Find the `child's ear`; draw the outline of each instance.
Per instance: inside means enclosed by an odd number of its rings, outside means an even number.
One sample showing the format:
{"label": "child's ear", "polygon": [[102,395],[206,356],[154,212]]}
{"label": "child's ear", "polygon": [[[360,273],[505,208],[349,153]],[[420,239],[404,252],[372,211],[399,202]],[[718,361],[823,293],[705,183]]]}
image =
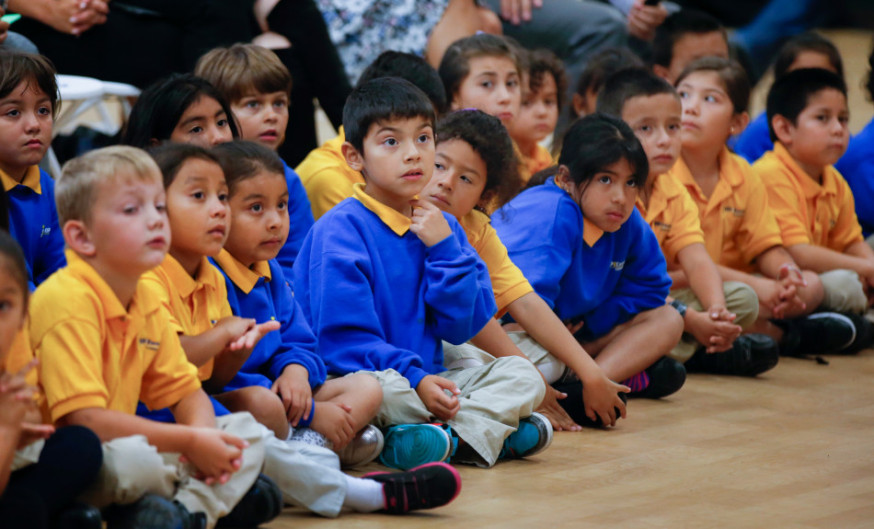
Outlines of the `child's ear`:
{"label": "child's ear", "polygon": [[731,134],[734,135],[740,134],[746,127],[749,123],[749,114],[746,112],[742,112],[734,115],[731,122],[730,129]]}
{"label": "child's ear", "polygon": [[497,194],[496,190],[492,189],[481,194],[480,200],[478,202],[476,206],[484,210],[489,210],[488,206],[492,203]]}
{"label": "child's ear", "polygon": [[554,178],[557,185],[568,191],[570,185],[574,184],[573,183],[570,178],[570,174],[567,166],[563,165],[559,165],[556,173]]}
{"label": "child's ear", "polygon": [[669,81],[669,69],[661,65],[655,64],[652,66],[652,70],[655,75]]}
{"label": "child's ear", "polygon": [[771,119],[771,124],[778,141],[785,145],[791,145],[792,133],[794,126],[792,122],[783,115],[777,114]]}
{"label": "child's ear", "polygon": [[93,257],[96,253],[96,249],[91,236],[84,222],[80,220],[69,220],[64,225],[62,229],[63,236],[66,243],[69,248],[78,254],[87,257]]}
{"label": "child's ear", "polygon": [[342,144],[341,151],[346,161],[347,165],[354,170],[361,172],[364,166],[363,161],[363,157],[359,151],[348,141]]}

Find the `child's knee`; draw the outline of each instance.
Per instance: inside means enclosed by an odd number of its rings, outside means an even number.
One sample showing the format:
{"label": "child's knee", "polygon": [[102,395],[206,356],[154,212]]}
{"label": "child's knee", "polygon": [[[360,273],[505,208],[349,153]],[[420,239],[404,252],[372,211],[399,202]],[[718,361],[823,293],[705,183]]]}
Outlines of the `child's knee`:
{"label": "child's knee", "polygon": [[684,326],[684,319],[674,307],[666,304],[640,313],[636,318],[640,318],[644,321],[651,322],[653,325],[658,327],[661,335],[671,339],[671,348],[679,341],[682,334]]}
{"label": "child's knee", "polygon": [[806,305],[805,313],[810,313],[822,304],[825,296],[825,292],[823,283],[819,275],[814,272],[807,270],[803,270],[802,276],[806,283],[806,286],[800,287],[797,291],[800,298]]}
{"label": "child's knee", "polygon": [[357,374],[349,376],[350,380],[356,400],[354,404],[366,410],[370,416],[375,415],[379,409],[383,399],[383,393],[382,388],[378,380],[371,376],[364,374]]}
{"label": "child's knee", "polygon": [[742,282],[731,281],[724,283],[724,294],[726,302],[726,307],[728,311],[736,315],[735,323],[745,330],[751,326],[757,320],[759,312],[759,300],[753,288]]}
{"label": "child's knee", "polygon": [[234,408],[250,412],[258,422],[270,428],[278,438],[283,439],[288,436],[288,421],[285,408],[281,399],[272,391],[262,386],[251,386],[237,390],[238,394],[237,399],[238,405]]}
{"label": "child's knee", "polygon": [[863,313],[867,307],[867,298],[862,284],[857,273],[851,270],[840,269],[826,272],[818,276],[821,281],[823,290],[823,299],[822,304],[824,308],[840,312],[846,312]]}

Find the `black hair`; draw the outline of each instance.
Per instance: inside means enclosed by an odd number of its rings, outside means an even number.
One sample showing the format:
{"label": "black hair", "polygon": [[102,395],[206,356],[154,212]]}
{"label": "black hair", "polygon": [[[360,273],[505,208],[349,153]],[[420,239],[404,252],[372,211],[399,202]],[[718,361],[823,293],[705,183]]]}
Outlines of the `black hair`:
{"label": "black hair", "polygon": [[521,183],[519,172],[519,162],[514,151],[513,143],[506,129],[498,118],[478,110],[460,110],[447,115],[437,122],[436,135],[438,144],[446,141],[461,140],[468,144],[480,157],[486,165],[486,182],[482,195],[492,191],[495,197],[494,207],[498,208],[518,193]]}
{"label": "black hair", "polygon": [[163,176],[163,181],[165,189],[169,187],[173,182],[181,167],[190,159],[198,159],[211,162],[220,165],[218,159],[215,154],[204,148],[196,145],[184,143],[172,142],[167,142],[161,145],[151,148],[147,151],[155,161],[160,169]]}
{"label": "black hair", "polygon": [[220,144],[212,148],[212,152],[218,160],[224,173],[231,197],[235,192],[236,186],[242,181],[256,176],[263,171],[280,175],[285,179],[284,165],[275,151],[259,143],[251,141],[239,140]]}
{"label": "black hair", "polygon": [[874,45],[872,45],[872,50],[868,57],[868,61],[869,71],[864,85],[867,90],[870,100],[874,100]]}
{"label": "black hair", "polygon": [[726,92],[733,106],[735,114],[747,112],[751,89],[749,79],[745,69],[735,60],[718,57],[703,57],[689,63],[677,78],[674,86],[679,86],[682,81],[692,73],[704,71],[715,72],[722,82]]}
{"label": "black hair", "polygon": [[672,61],[675,44],[684,36],[688,34],[704,34],[714,32],[720,32],[728,43],[726,30],[719,20],[704,12],[692,9],[683,9],[665,19],[664,23],[657,28],[652,47],[651,60],[653,64],[669,67]]}
{"label": "black hair", "polygon": [[676,90],[665,80],[646,69],[640,68],[629,68],[616,73],[607,79],[598,97],[596,110],[602,113],[621,118],[623,109],[627,101],[635,97],[669,94],[679,99]]}
{"label": "black hair", "polygon": [[837,90],[846,97],[847,93],[846,84],[842,78],[830,71],[818,68],[808,68],[791,71],[776,79],[768,94],[766,108],[770,137],[775,143],[777,139],[772,123],[774,116],[780,115],[796,125],[798,116],[807,106],[811,97],[822,90],[829,89]]}
{"label": "black hair", "polygon": [[558,161],[559,165],[567,167],[572,181],[578,185],[587,186],[599,172],[621,160],[626,160],[632,169],[632,179],[638,187],[645,185],[649,170],[648,159],[642,146],[629,126],[620,119],[596,112],[577,120],[570,128],[564,138],[562,149]]}
{"label": "black hair", "polygon": [[514,63],[520,76],[525,68],[518,46],[508,38],[501,36],[483,33],[479,33],[474,35],[460,39],[451,44],[444,54],[438,69],[447,97],[451,101],[463,82],[470,73],[470,60],[479,57],[505,57]]}
{"label": "black hair", "polygon": [[29,294],[27,266],[23,252],[20,246],[13,236],[7,230],[0,230],[0,264],[13,278],[20,289],[24,297],[25,305]]}
{"label": "black hair", "polygon": [[610,47],[601,50],[590,57],[576,84],[575,92],[584,97],[589,90],[599,93],[603,86],[606,79],[618,71],[628,68],[637,67],[644,68],[645,64],[640,58],[629,49],[620,47]]}
{"label": "black hair", "polygon": [[56,76],[56,70],[53,64],[48,58],[43,56],[0,47],[0,99],[7,97],[21,82],[34,83],[49,98],[53,117],[57,116],[60,97]]}
{"label": "black hair", "polygon": [[425,93],[407,80],[395,77],[384,77],[371,80],[355,87],[348,97],[343,110],[343,123],[346,139],[355,149],[364,155],[363,142],[372,124],[395,119],[409,119],[419,117],[425,118],[433,125],[435,121],[435,113],[433,105]]}
{"label": "black hair", "polygon": [[794,36],[783,45],[774,61],[774,77],[776,78],[786,74],[791,66],[802,52],[809,51],[819,53],[827,57],[830,63],[840,77],[844,77],[843,61],[837,48],[830,40],[819,34],[811,31]]}
{"label": "black hair", "polygon": [[564,103],[565,93],[567,90],[567,77],[565,67],[562,61],[551,51],[547,49],[538,49],[527,52],[527,62],[529,78],[528,84],[531,92],[537,92],[543,84],[546,75],[551,75],[556,85],[557,101],[557,107],[561,109]]}
{"label": "black hair", "polygon": [[226,114],[232,134],[235,139],[241,137],[229,104],[226,99],[214,86],[204,79],[191,74],[173,74],[156,82],[145,89],[133,107],[127,124],[122,134],[121,143],[142,148],[146,148],[152,145],[154,140],[161,142],[169,139],[186,110],[204,96],[216,100]]}
{"label": "black hair", "polygon": [[357,82],[359,86],[373,79],[384,77],[397,77],[405,79],[421,89],[426,94],[433,104],[437,115],[441,115],[446,112],[448,103],[445,89],[440,77],[436,70],[421,57],[408,53],[390,50],[382,53],[366,68]]}

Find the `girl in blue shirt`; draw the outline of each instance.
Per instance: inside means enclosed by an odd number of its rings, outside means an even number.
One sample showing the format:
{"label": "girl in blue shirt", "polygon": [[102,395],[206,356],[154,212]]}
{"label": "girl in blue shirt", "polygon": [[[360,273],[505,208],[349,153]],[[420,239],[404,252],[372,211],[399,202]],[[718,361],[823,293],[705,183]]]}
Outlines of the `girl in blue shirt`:
{"label": "girl in blue shirt", "polygon": [[625,380],[633,395],[657,398],[678,391],[685,379],[684,367],[664,356],[679,341],[683,325],[679,312],[664,302],[671,284],[663,255],[650,228],[634,207],[639,185],[644,182],[649,169],[646,155],[630,128],[620,120],[595,113],[576,122],[566,134],[557,170],[544,180],[534,179],[527,189],[493,215],[492,224],[508,250],[511,259],[522,271],[535,290],[571,329],[611,380]]}

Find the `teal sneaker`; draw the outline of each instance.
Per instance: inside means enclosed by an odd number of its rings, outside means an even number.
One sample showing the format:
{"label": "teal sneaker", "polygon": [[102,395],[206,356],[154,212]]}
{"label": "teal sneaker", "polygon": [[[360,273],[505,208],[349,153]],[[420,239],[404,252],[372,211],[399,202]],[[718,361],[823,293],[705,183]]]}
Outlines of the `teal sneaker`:
{"label": "teal sneaker", "polygon": [[452,444],[450,434],[438,425],[432,424],[405,424],[389,427],[384,434],[384,448],[379,457],[380,462],[386,466],[402,470],[407,470],[428,463],[446,461],[451,453]]}
{"label": "teal sneaker", "polygon": [[527,418],[520,420],[517,430],[508,436],[505,440],[499,459],[523,458],[541,452],[550,446],[553,438],[553,429],[548,419],[544,416],[536,412]]}

